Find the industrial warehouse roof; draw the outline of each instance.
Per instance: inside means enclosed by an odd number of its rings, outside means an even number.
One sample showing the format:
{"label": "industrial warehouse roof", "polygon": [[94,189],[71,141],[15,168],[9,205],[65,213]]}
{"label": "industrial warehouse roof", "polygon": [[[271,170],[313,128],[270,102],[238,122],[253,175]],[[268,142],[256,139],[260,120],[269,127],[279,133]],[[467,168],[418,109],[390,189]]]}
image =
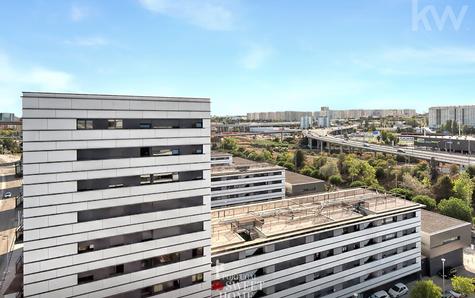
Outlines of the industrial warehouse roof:
{"label": "industrial warehouse roof", "polygon": [[421,232],[429,234],[434,234],[464,226],[471,225],[471,223],[443,215],[433,212],[428,211],[423,209],[421,213]]}
{"label": "industrial warehouse roof", "polygon": [[261,203],[211,210],[212,222],[212,253],[216,254],[222,252],[254,245],[259,243],[276,240],[338,224],[345,224],[357,219],[368,218],[388,212],[399,210],[421,208],[420,204],[389,195],[358,188],[333,192],[309,195]]}
{"label": "industrial warehouse roof", "polygon": [[285,176],[285,182],[294,185],[302,184],[317,183],[324,183],[324,181],[319,179],[315,179],[315,178],[300,174],[290,171],[287,170]]}

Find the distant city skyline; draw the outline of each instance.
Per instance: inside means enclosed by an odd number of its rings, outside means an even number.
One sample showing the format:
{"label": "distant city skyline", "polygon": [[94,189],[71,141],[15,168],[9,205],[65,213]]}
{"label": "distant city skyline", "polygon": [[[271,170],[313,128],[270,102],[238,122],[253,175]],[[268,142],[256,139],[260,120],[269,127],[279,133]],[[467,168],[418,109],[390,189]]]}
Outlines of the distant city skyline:
{"label": "distant city skyline", "polygon": [[[272,110],[314,111],[321,106],[329,106],[333,109],[415,109],[419,112],[427,112],[430,106],[455,104],[460,105],[475,103],[475,43],[473,37],[475,8],[470,0],[405,0],[319,1],[303,0],[297,5],[290,1],[201,0],[132,0],[119,2],[86,0],[82,1],[10,1],[0,4],[0,26],[4,29],[0,41],[0,111],[21,115],[21,91],[35,91],[182,96],[211,97],[213,115],[233,115]],[[441,25],[433,15],[441,16],[450,8],[459,21],[456,26],[450,18]],[[429,8],[432,13],[421,14]]]}

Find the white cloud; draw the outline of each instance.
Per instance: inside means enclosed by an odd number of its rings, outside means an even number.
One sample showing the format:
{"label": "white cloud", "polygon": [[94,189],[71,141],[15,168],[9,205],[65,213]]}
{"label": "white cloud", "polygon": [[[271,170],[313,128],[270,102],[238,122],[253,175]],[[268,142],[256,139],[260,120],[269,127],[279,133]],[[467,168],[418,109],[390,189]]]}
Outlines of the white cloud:
{"label": "white cloud", "polygon": [[24,68],[17,67],[17,64],[11,62],[8,56],[0,51],[0,110],[7,110],[12,111],[18,114],[21,110],[19,98],[21,92],[26,90],[41,91],[71,91],[74,87],[74,79],[72,75],[63,71],[55,70],[40,66],[36,66]]}
{"label": "white cloud", "polygon": [[222,0],[151,0],[139,0],[142,6],[152,12],[184,20],[192,24],[208,30],[215,30],[219,31],[223,30],[231,30],[234,24],[234,16],[231,10],[225,6]]}
{"label": "white cloud", "polygon": [[65,43],[69,45],[87,47],[95,47],[104,46],[109,44],[108,40],[102,37],[98,36],[94,36],[90,37],[77,37],[73,39],[69,40],[66,40]]}
{"label": "white cloud", "polygon": [[89,11],[88,9],[84,7],[80,7],[76,5],[73,5],[71,8],[70,14],[71,20],[75,21],[76,22],[80,21],[87,17],[89,15]]}
{"label": "white cloud", "polygon": [[440,75],[452,75],[475,74],[475,48],[466,47],[447,47],[421,48],[405,47],[403,48],[397,48],[375,53],[370,56],[353,60],[354,64],[365,69],[376,71],[384,75],[425,75],[429,76]]}
{"label": "white cloud", "polygon": [[272,48],[268,46],[258,45],[252,45],[248,51],[242,56],[239,62],[241,66],[247,69],[253,70],[258,68],[270,59],[274,52]]}

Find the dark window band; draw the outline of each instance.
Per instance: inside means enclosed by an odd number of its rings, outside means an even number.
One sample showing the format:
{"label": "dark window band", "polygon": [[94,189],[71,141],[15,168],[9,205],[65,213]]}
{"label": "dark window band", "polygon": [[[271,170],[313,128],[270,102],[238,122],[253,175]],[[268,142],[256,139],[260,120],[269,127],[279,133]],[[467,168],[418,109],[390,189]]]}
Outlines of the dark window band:
{"label": "dark window band", "polygon": [[115,295],[109,296],[107,297],[111,298],[119,298],[142,297],[149,297],[174,290],[187,287],[196,284],[204,282],[204,273],[199,273],[193,275],[182,278],[161,283],[151,286],[131,291]]}
{"label": "dark window band", "polygon": [[77,161],[92,160],[122,159],[123,158],[150,157],[161,156],[184,155],[203,154],[203,145],[178,145],[176,146],[165,146],[143,147],[116,148],[98,149],[83,149],[77,150]]}
{"label": "dark window band", "polygon": [[109,129],[165,129],[188,128],[203,128],[203,119],[77,119],[77,129],[80,130]]}
{"label": "dark window band", "polygon": [[80,191],[97,190],[113,188],[137,186],[151,184],[170,183],[197,180],[203,179],[203,171],[190,171],[186,172],[177,172],[154,174],[150,174],[130,176],[109,178],[90,179],[77,181],[77,190]]}
{"label": "dark window band", "polygon": [[196,258],[202,257],[204,254],[204,247],[198,248],[167,254],[146,259],[106,267],[83,272],[78,274],[78,284],[82,284],[105,279],[116,276],[136,272],[153,268],[174,263],[185,261]]}
{"label": "dark window band", "polygon": [[199,232],[204,230],[203,222],[197,222],[188,224],[156,229],[121,235],[85,241],[78,243],[78,253],[83,253],[101,250],[109,248],[154,240],[187,234]]}
{"label": "dark window band", "polygon": [[203,199],[202,195],[197,197],[193,197],[173,199],[154,202],[150,202],[127,205],[80,211],[78,213],[78,222],[84,222],[117,217],[162,211],[185,208],[203,205]]}

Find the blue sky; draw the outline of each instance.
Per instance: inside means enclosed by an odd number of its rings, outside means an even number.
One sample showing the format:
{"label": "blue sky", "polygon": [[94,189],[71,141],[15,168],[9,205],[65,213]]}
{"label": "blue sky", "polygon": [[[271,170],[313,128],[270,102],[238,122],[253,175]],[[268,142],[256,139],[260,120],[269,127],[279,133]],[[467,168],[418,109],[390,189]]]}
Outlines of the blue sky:
{"label": "blue sky", "polygon": [[[56,91],[125,94],[212,97],[212,115],[242,114],[253,111],[294,110],[317,110],[323,105],[336,109],[351,108],[415,108],[422,113],[431,105],[458,104],[475,104],[475,2],[471,0],[334,0],[330,1],[314,0],[285,1],[281,0],[113,0],[91,1],[38,0],[34,1],[1,1],[0,9],[0,111],[21,114],[20,91]],[[455,22],[448,18],[444,26],[436,20],[452,10]]]}

